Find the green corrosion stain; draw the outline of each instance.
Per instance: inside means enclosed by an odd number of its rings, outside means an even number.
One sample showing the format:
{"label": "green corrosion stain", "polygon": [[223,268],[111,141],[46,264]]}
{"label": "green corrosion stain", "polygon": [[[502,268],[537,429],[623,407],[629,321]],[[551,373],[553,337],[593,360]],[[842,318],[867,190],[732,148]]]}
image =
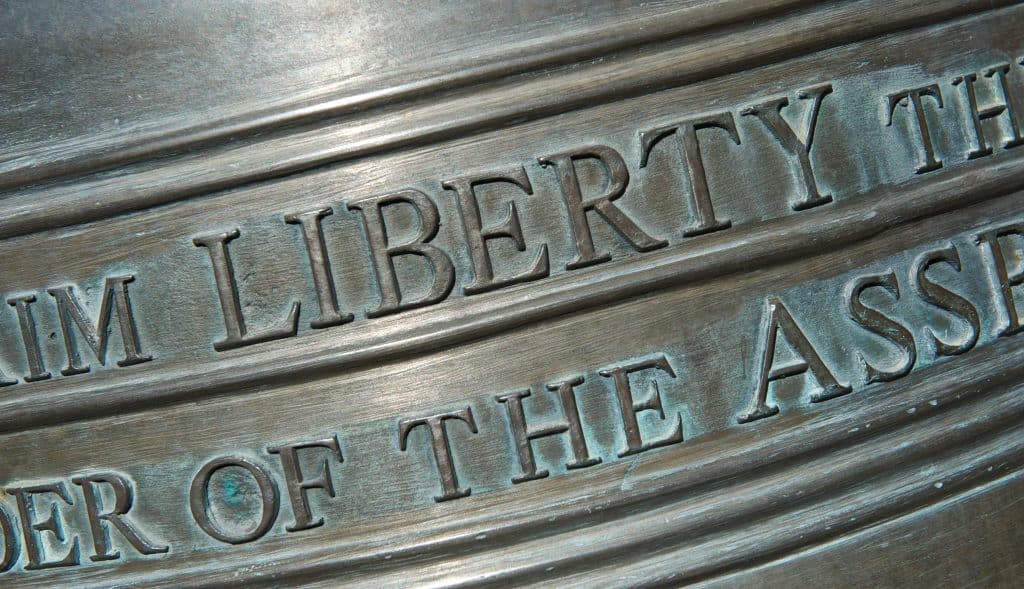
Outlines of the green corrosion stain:
{"label": "green corrosion stain", "polygon": [[243,502],[243,497],[238,485],[235,480],[228,478],[223,485],[223,496],[225,503],[235,506],[240,506]]}

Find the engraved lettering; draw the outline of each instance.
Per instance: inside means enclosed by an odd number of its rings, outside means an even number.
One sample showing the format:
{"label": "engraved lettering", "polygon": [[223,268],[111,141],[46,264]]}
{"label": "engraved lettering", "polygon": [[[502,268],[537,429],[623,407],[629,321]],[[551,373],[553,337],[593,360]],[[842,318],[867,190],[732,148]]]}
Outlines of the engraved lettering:
{"label": "engraved lettering", "polygon": [[978,340],[981,328],[979,312],[970,301],[931,280],[927,275],[927,271],[936,264],[945,263],[954,268],[957,272],[961,272],[961,260],[957,249],[951,245],[946,248],[925,253],[918,257],[913,266],[916,285],[921,298],[933,306],[953,314],[968,323],[968,334],[961,344],[951,344],[943,341],[930,329],[926,327],[925,331],[934,342],[936,353],[940,356],[949,356],[963,353],[973,348]]}
{"label": "engraved lettering", "polygon": [[267,453],[279,455],[285,475],[285,479],[294,516],[295,522],[284,529],[293,532],[322,526],[325,520],[321,517],[314,520],[310,510],[307,493],[311,489],[323,489],[331,499],[336,496],[328,461],[324,458],[317,477],[312,479],[306,479],[301,470],[298,457],[298,451],[303,449],[322,448],[330,451],[336,456],[339,463],[344,462],[337,436],[329,438],[307,442],[291,443],[267,448]]}
{"label": "engraved lettering", "polygon": [[800,100],[812,99],[811,106],[807,109],[808,113],[804,139],[800,139],[791,126],[782,115],[782,109],[789,105],[789,99],[784,96],[769,100],[759,104],[747,107],[741,111],[741,115],[757,117],[767,128],[788,154],[797,158],[803,186],[803,193],[797,201],[790,203],[793,211],[801,211],[832,202],[832,195],[820,194],[812,169],[810,155],[816,130],[820,108],[824,97],[832,93],[833,89],[831,84],[823,84],[799,91],[797,95]]}
{"label": "engraved lettering", "polygon": [[890,293],[897,301],[901,298],[896,273],[890,272],[886,274],[859,277],[848,284],[846,295],[848,303],[848,312],[855,322],[869,331],[887,340],[898,347],[906,358],[892,371],[881,370],[872,365],[862,356],[859,356],[867,375],[867,383],[888,382],[904,376],[911,371],[916,361],[916,346],[912,333],[905,327],[879,311],[864,304],[861,298],[864,291],[873,288],[880,288]]}
{"label": "engraved lettering", "polygon": [[590,457],[580,420],[577,404],[573,388],[585,382],[583,377],[576,377],[561,383],[547,385],[548,390],[557,391],[560,400],[565,422],[532,428],[527,426],[522,399],[531,396],[531,390],[525,390],[496,397],[497,401],[505,405],[522,472],[511,479],[516,484],[549,476],[548,470],[538,470],[532,446],[533,440],[560,434],[568,433],[574,457],[565,467],[570,470],[583,468],[599,464],[602,459]]}
{"label": "engraved lettering", "polygon": [[510,199],[505,217],[499,224],[483,229],[475,187],[487,183],[506,183],[515,185],[529,195],[533,195],[533,189],[524,168],[520,166],[512,169],[449,180],[442,183],[444,189],[456,191],[456,201],[469,249],[474,275],[473,281],[462,290],[468,296],[511,285],[532,281],[549,276],[548,244],[541,244],[530,269],[505,280],[495,280],[493,267],[487,241],[502,238],[511,239],[518,251],[523,252],[526,247],[515,202]]}
{"label": "engraved lettering", "polygon": [[[149,555],[168,552],[169,547],[165,545],[161,546],[145,538],[140,532],[125,516],[133,506],[134,494],[130,482],[122,476],[112,473],[103,473],[71,478],[72,482],[81,486],[85,502],[94,545],[95,554],[89,558],[93,561],[106,561],[120,558],[120,552],[112,550],[109,530],[105,524],[110,523],[140,554]],[[114,497],[114,505],[109,511],[105,511],[100,491],[95,487],[100,484],[105,484],[112,490]]]}
{"label": "engraved lettering", "polygon": [[[624,194],[629,181],[628,169],[620,154],[610,147],[593,145],[537,158],[542,166],[554,166],[559,178],[561,190],[570,220],[570,224],[577,252],[576,256],[566,266],[567,271],[606,262],[611,259],[610,254],[600,254],[596,252],[587,213],[593,210],[637,251],[646,252],[666,246],[669,242],[651,236],[643,231],[639,226],[613,203]],[[604,167],[608,175],[608,186],[601,196],[583,199],[576,168],[577,159],[597,159]]]}
{"label": "engraved lettering", "polygon": [[[767,404],[767,395],[770,384],[775,381],[809,372],[818,382],[821,389],[810,396],[810,402],[820,402],[844,395],[851,391],[850,387],[840,384],[829,370],[781,300],[770,296],[766,301],[766,309],[758,375],[754,390],[754,397],[748,411],[737,418],[738,423],[746,423],[774,415],[779,412],[778,406]],[[789,365],[775,367],[775,354],[778,336],[780,332],[800,356],[802,360]]]}
{"label": "engraved lettering", "polygon": [[902,105],[912,112],[920,137],[921,152],[922,158],[915,171],[918,175],[939,169],[943,166],[942,161],[936,158],[934,146],[922,99],[926,96],[932,98],[939,109],[943,108],[943,100],[939,86],[935,83],[927,86],[903,90],[886,96],[887,127],[892,125],[894,121],[894,112],[897,105]]}
{"label": "engraved lettering", "polygon": [[78,536],[71,536],[71,546],[65,556],[57,560],[46,560],[44,544],[39,532],[49,532],[62,544],[66,542],[64,524],[56,501],[51,502],[49,517],[41,521],[36,520],[37,512],[35,495],[52,494],[68,505],[74,504],[64,482],[56,482],[17,488],[9,488],[5,491],[16,498],[29,563],[24,566],[25,570],[37,570],[78,565],[80,553],[79,540]]}
{"label": "engraved lettering", "polygon": [[652,378],[650,382],[651,387],[645,399],[637,401],[634,396],[629,377],[634,373],[655,369],[665,372],[670,378],[676,378],[676,374],[664,355],[658,355],[654,357],[598,371],[600,375],[613,380],[620,413],[626,437],[626,448],[618,453],[619,458],[641,453],[653,449],[683,442],[682,415],[677,412],[674,427],[659,439],[644,443],[637,417],[638,413],[649,410],[657,411],[660,420],[665,421],[666,417],[657,381]]}
{"label": "engraved lettering", "polygon": [[226,338],[214,343],[214,350],[222,351],[293,336],[297,333],[300,302],[293,302],[287,317],[276,325],[250,334],[243,315],[233,266],[229,253],[227,244],[241,235],[238,229],[233,229],[227,232],[209,234],[193,238],[193,243],[198,247],[207,248],[213,270],[217,293],[225,324]]}
{"label": "engraved lettering", "polygon": [[992,154],[993,150],[986,137],[983,125],[983,121],[997,117],[1005,113],[1010,130],[1009,136],[1003,146],[1006,150],[1024,144],[1024,137],[1021,136],[1020,125],[1012,106],[1013,102],[1007,79],[1010,68],[1010,64],[999,64],[983,72],[985,77],[998,79],[1003,102],[991,105],[983,109],[979,108],[976,89],[977,75],[973,73],[960,77],[956,77],[953,81],[954,85],[963,85],[967,101],[967,108],[974,135],[975,148],[971,149],[967,154],[968,159],[974,159]]}
{"label": "engraved lettering", "polygon": [[[264,468],[245,458],[237,457],[221,457],[210,461],[201,468],[192,481],[189,493],[189,504],[194,519],[203,531],[212,537],[224,543],[239,544],[250,542],[258,539],[267,533],[278,515],[280,504],[278,490],[271,476]],[[211,506],[209,488],[212,477],[217,471],[230,467],[237,467],[246,470],[256,483],[259,490],[261,505],[261,520],[249,531],[239,535],[232,535],[211,518],[210,513]]]}
{"label": "engraved lettering", "polygon": [[342,313],[339,308],[336,290],[325,241],[320,221],[334,212],[329,206],[308,212],[284,215],[286,223],[300,225],[307,253],[320,312],[320,316],[310,322],[311,328],[318,329],[340,325],[353,321],[354,315],[350,313]]}
{"label": "engraved lettering", "polygon": [[706,172],[698,138],[697,130],[717,128],[726,131],[735,144],[741,144],[735,125],[734,118],[730,112],[722,112],[647,131],[640,132],[641,155],[640,168],[646,167],[650,151],[660,140],[674,135],[689,177],[691,196],[689,204],[695,221],[684,229],[683,235],[689,237],[729,228],[732,224],[729,220],[716,218],[709,192]]}
{"label": "engraved lettering", "polygon": [[[454,285],[455,275],[453,263],[447,254],[437,247],[428,243],[436,236],[440,226],[440,219],[436,205],[423,193],[410,189],[395,193],[365,198],[349,203],[348,209],[361,211],[380,293],[380,304],[376,309],[368,312],[367,316],[372,318],[437,303],[449,295]],[[393,261],[396,256],[412,255],[424,258],[433,269],[433,280],[429,292],[414,300],[403,300]],[[391,245],[382,209],[402,203],[414,208],[419,218],[419,232],[415,237],[403,243]]]}
{"label": "engraved lettering", "polygon": [[[29,374],[24,377],[24,382],[34,382],[48,379],[52,376],[46,369],[43,361],[39,343],[36,324],[31,309],[31,304],[37,300],[34,294],[8,299],[8,304],[15,308],[19,323],[20,333],[29,368]],[[2,372],[0,374],[0,386],[4,385]]]}
{"label": "engraved lettering", "polygon": [[123,367],[139,364],[152,360],[152,356],[142,353],[139,337],[128,294],[127,284],[135,279],[132,275],[105,278],[104,293],[97,323],[94,328],[88,319],[87,313],[80,300],[73,294],[71,286],[48,289],[48,293],[55,299],[69,365],[60,372],[66,376],[89,372],[89,365],[81,365],[81,360],[72,330],[72,326],[76,327],[101,365],[105,365],[107,347],[109,340],[110,322],[115,311],[117,315],[125,356],[123,360],[117,361],[117,365]]}
{"label": "engraved lettering", "polygon": [[460,488],[455,467],[447,431],[446,422],[450,420],[458,420],[467,424],[473,434],[479,433],[473,416],[471,406],[454,412],[439,414],[420,418],[404,419],[399,422],[399,445],[402,452],[406,451],[409,432],[420,426],[427,426],[431,437],[431,447],[442,486],[442,494],[434,497],[435,502],[440,502],[465,497],[471,494],[471,488]]}
{"label": "engraved lettering", "polygon": [[997,332],[999,336],[1008,336],[1021,332],[1024,327],[1021,322],[1013,292],[1013,288],[1024,284],[1024,271],[1021,267],[1021,249],[1017,248],[1017,255],[1013,256],[1016,261],[1016,268],[1011,268],[1004,252],[1002,239],[1010,237],[1024,238],[1024,224],[1013,224],[987,231],[976,236],[977,243],[986,245],[992,260],[997,285],[1001,299],[1001,305],[1006,314],[1008,324]]}

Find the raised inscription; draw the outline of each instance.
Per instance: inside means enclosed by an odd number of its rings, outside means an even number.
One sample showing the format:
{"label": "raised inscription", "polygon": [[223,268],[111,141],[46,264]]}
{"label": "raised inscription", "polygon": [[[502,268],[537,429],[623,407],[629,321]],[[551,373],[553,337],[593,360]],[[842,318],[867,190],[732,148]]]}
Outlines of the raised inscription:
{"label": "raised inscription", "polygon": [[[346,524],[344,504],[357,499],[345,484],[355,463],[374,462],[387,477],[428,472],[411,485],[410,508],[457,501],[464,505],[488,490],[543,486],[543,481],[653,452],[671,452],[712,429],[706,423],[717,418],[731,428],[749,428],[798,407],[836,407],[868,386],[886,387],[922,367],[1024,331],[1024,223],[1018,212],[963,231],[947,241],[909,249],[886,265],[847,270],[842,279],[783,292],[743,292],[756,303],[756,317],[729,324],[754,344],[736,350],[716,341],[698,342],[723,362],[743,366],[743,376],[719,394],[718,416],[696,415],[684,400],[709,393],[692,373],[686,347],[697,344],[681,336],[671,346],[640,344],[613,356],[617,361],[578,365],[570,347],[562,360],[573,368],[550,373],[543,381],[490,384],[450,403],[395,410],[386,423],[372,422],[374,438],[389,440],[389,452],[369,455],[342,424],[290,441],[271,439],[187,459],[188,476],[177,481],[188,501],[159,513],[140,510],[148,488],[169,483],[95,466],[39,480],[8,480],[0,502],[1,570],[36,570],[172,556],[179,539],[165,535],[173,519],[217,548],[296,536]],[[203,292],[185,292],[166,300],[209,310],[219,335],[203,344],[208,356],[222,358],[315,330],[344,338],[355,325],[428,307],[455,297],[483,297],[506,288],[528,289],[549,278],[685,245],[753,223],[733,215],[713,189],[714,149],[771,151],[782,176],[791,180],[784,190],[766,190],[763,199],[777,205],[756,222],[831,208],[846,196],[829,185],[816,161],[824,147],[820,130],[832,117],[872,117],[909,156],[899,163],[906,178],[940,176],[954,159],[966,167],[1024,143],[1015,106],[1022,67],[1007,62],[875,96],[873,113],[848,112],[835,100],[845,90],[842,80],[811,84],[667,121],[637,121],[630,151],[593,140],[429,182],[368,195],[345,197],[253,223],[233,223],[183,236],[173,246],[201,261]],[[152,331],[132,303],[148,292],[147,274],[113,269],[72,284],[45,285],[6,297],[17,337],[0,354],[0,387],[96,373],[95,365],[128,368],[162,359],[160,342],[145,339],[145,332],[172,339],[192,327],[186,323]],[[243,254],[253,225],[276,228],[308,283],[252,279],[269,257]],[[672,236],[647,226],[629,189],[654,176],[673,179],[670,194],[682,212]],[[523,213],[530,202],[556,198],[560,216],[534,232]],[[961,132],[958,152],[943,151],[938,121]],[[247,305],[255,285],[267,289],[270,305]],[[346,296],[348,280],[371,285],[365,298]],[[354,222],[342,241],[328,231],[344,216]],[[490,470],[463,458],[473,452],[490,451]],[[446,225],[459,228],[455,246],[437,238]],[[827,319],[807,317],[807,307],[830,304]],[[51,334],[39,317],[43,305],[57,319]],[[903,312],[908,304],[930,309],[931,316]],[[544,178],[558,192],[544,195],[537,188]],[[567,245],[566,256],[553,255],[558,239]]]}
{"label": "raised inscription", "polygon": [[[831,205],[841,196],[823,187],[813,161],[825,118],[874,117],[918,160],[910,175],[940,171],[949,155],[941,153],[934,137],[937,120],[961,133],[963,156],[969,163],[1024,144],[1016,104],[1021,66],[1007,62],[930,83],[880,95],[881,113],[849,113],[834,99],[844,91],[840,82],[813,85],[713,113],[684,117],[667,125],[639,126],[634,140],[638,158],[634,161],[612,146],[593,143],[539,155],[531,162],[440,180],[435,195],[411,187],[345,200],[342,206],[320,206],[284,215],[271,224],[294,226],[298,256],[308,265],[309,285],[287,284],[304,292],[317,304],[307,311],[298,297],[285,295],[278,317],[242,304],[250,294],[238,278],[261,272],[248,256],[244,268],[232,259],[232,248],[241,247],[248,232],[239,224],[189,237],[190,243],[206,252],[210,292],[175,298],[175,303],[203,300],[211,293],[223,326],[222,335],[208,344],[217,353],[297,336],[307,326],[313,330],[344,329],[351,324],[440,303],[457,291],[463,296],[476,296],[607,263],[615,259],[608,236],[636,255],[686,243],[705,234],[736,230],[739,223],[720,214],[708,177],[711,172],[704,150],[727,143],[739,150],[777,150],[793,181],[786,191],[765,191],[763,199],[780,199],[792,214]],[[91,372],[90,356],[105,367],[111,340],[118,340],[124,352],[115,366],[127,367],[152,361],[155,343],[141,341],[138,325],[147,321],[133,310],[128,290],[148,289],[147,276],[115,273],[85,278],[87,285],[102,280],[102,296],[83,297],[72,285],[50,286],[6,297],[17,322],[20,345],[0,349],[0,387],[51,379],[57,369],[62,377]],[[682,183],[673,188],[688,217],[679,220],[681,240],[657,234],[623,203],[639,176],[666,174],[662,167],[675,165]],[[565,264],[553,262],[549,242],[528,236],[520,212],[521,203],[543,197],[534,190],[539,175],[550,175],[556,184],[561,205],[560,228],[568,235],[572,250]],[[338,267],[324,229],[344,211],[361,221],[362,235],[348,235],[343,243],[363,250],[367,265]],[[47,294],[63,341],[63,359],[41,345],[38,312]],[[373,285],[366,300],[345,299],[337,286],[369,268]],[[906,339],[855,300],[852,311],[868,329],[881,330],[905,345]],[[450,224],[460,227],[462,253],[436,240],[440,227]],[[499,195],[504,213],[496,220],[488,219],[481,205],[481,191]],[[894,288],[888,279],[861,289]],[[113,339],[110,329],[115,320],[120,330]],[[411,232],[398,226],[411,221]],[[277,298],[276,287],[266,297]],[[439,208],[441,200],[453,205]]]}

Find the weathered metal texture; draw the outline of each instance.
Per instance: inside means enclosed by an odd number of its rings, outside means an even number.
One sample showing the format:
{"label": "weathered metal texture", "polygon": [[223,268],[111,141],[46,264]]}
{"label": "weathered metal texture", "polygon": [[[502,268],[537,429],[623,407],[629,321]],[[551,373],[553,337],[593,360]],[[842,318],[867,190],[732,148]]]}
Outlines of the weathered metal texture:
{"label": "weathered metal texture", "polygon": [[0,473],[1,581],[22,586],[657,585],[744,586],[1018,586],[1024,559],[1024,339],[1024,136],[1024,7],[1010,2],[867,0],[841,2],[704,0],[680,3],[336,2],[8,4],[0,8],[0,295]]}

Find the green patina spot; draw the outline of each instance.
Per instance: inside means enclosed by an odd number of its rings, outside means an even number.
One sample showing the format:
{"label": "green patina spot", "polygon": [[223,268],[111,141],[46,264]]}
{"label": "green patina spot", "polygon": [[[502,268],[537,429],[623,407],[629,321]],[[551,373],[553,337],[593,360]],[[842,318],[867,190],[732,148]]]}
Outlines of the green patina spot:
{"label": "green patina spot", "polygon": [[233,479],[229,478],[223,482],[223,496],[226,503],[235,506],[240,506],[243,502],[243,497],[237,484]]}

